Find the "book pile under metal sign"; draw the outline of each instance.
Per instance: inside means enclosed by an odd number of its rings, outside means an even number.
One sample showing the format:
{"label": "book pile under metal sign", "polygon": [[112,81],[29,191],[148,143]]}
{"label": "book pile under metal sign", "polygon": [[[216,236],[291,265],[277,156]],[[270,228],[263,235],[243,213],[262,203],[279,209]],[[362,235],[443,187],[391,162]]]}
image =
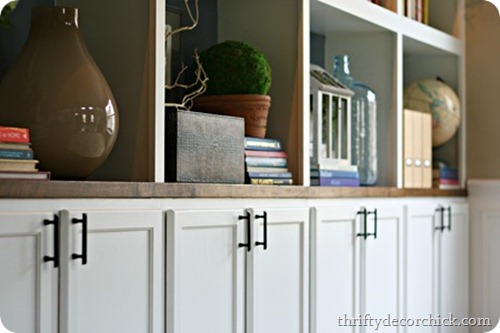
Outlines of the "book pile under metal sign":
{"label": "book pile under metal sign", "polygon": [[12,127],[0,126],[0,179],[31,180],[46,180],[50,179],[50,172],[38,170],[37,165],[38,161],[34,159],[34,153],[31,147],[29,132],[27,128]]}
{"label": "book pile under metal sign", "polygon": [[245,137],[245,153],[246,183],[251,184],[276,185],[293,185],[292,174],[288,169],[288,155],[283,149],[280,141],[276,139],[266,138]]}

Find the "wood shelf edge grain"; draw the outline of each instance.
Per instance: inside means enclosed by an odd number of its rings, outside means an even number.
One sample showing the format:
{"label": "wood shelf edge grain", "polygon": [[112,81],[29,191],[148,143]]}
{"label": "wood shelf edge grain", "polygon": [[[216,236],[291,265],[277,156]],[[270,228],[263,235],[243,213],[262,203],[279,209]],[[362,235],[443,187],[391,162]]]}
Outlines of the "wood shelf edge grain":
{"label": "wood shelf edge grain", "polygon": [[392,187],[329,187],[273,186],[240,185],[218,184],[161,183],[131,182],[66,181],[0,181],[0,198],[6,199],[15,198],[37,199],[42,198],[165,198],[312,198],[342,198],[375,197],[385,198],[396,197],[467,197],[467,190],[411,189],[400,189]]}

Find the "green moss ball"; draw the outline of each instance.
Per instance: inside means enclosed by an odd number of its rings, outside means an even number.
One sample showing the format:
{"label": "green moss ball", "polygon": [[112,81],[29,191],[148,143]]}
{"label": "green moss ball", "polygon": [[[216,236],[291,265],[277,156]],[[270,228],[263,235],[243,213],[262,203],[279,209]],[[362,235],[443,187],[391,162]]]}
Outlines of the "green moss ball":
{"label": "green moss ball", "polygon": [[226,41],[215,45],[200,54],[200,60],[208,78],[206,95],[213,95],[238,94],[255,94],[266,95],[271,85],[271,69],[269,64],[263,53],[251,46],[242,42],[232,41]]}

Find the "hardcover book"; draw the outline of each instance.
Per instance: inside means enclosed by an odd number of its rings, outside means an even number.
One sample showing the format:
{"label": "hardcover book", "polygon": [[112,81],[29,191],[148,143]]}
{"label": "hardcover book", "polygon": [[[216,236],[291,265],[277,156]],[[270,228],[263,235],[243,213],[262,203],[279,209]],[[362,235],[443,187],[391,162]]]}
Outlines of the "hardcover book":
{"label": "hardcover book", "polygon": [[30,141],[29,138],[29,131],[27,128],[11,127],[0,126],[0,141],[3,142],[18,142],[27,143]]}
{"label": "hardcover book", "polygon": [[36,160],[26,160],[4,159],[0,159],[0,171],[37,171],[36,164],[39,162]]}
{"label": "hardcover book", "polygon": [[27,171],[23,172],[24,171],[0,171],[0,179],[7,180],[49,180],[50,178],[50,172],[44,171],[37,171],[31,172]]}
{"label": "hardcover book", "polygon": [[294,181],[290,178],[254,178],[249,180],[251,184],[270,185],[292,185]]}
{"label": "hardcover book", "polygon": [[287,153],[283,151],[274,151],[256,150],[245,150],[245,156],[252,157],[272,157],[287,158]]}
{"label": "hardcover book", "polygon": [[6,149],[25,150],[31,150],[31,144],[29,143],[22,143],[12,142],[8,143],[4,142],[0,142],[0,149]]}
{"label": "hardcover book", "polygon": [[277,151],[282,150],[281,142],[279,140],[275,139],[265,138],[245,137],[244,142],[245,151],[246,150],[270,150]]}
{"label": "hardcover book", "polygon": [[311,185],[314,186],[325,186],[346,187],[356,187],[360,185],[359,180],[360,179],[352,178],[339,178],[324,177],[320,178],[311,178]]}
{"label": "hardcover book", "polygon": [[292,178],[292,174],[289,172],[248,172],[248,175],[250,179],[257,178]]}
{"label": "hardcover book", "polygon": [[267,167],[251,166],[247,166],[246,171],[249,172],[289,172],[288,168],[284,167]]}
{"label": "hardcover book", "polygon": [[359,172],[357,171],[335,170],[313,169],[310,172],[311,179],[312,178],[359,178]]}
{"label": "hardcover book", "polygon": [[245,161],[247,166],[254,166],[273,167],[287,167],[287,159],[283,158],[261,157],[245,157]]}
{"label": "hardcover book", "polygon": [[34,155],[33,156],[33,151],[30,149],[1,149],[0,147],[0,159],[33,159]]}

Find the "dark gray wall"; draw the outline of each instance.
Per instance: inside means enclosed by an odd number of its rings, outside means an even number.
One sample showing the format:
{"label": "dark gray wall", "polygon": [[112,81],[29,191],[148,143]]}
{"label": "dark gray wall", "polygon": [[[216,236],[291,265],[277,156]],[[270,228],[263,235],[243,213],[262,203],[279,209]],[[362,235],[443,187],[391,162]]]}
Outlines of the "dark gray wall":
{"label": "dark gray wall", "polygon": [[53,2],[49,0],[20,0],[15,9],[10,16],[10,25],[0,25],[0,79],[3,77],[8,69],[13,63],[20,52],[26,41],[29,33],[31,16],[31,9],[37,6],[44,5],[53,5]]}
{"label": "dark gray wall", "polygon": [[[311,33],[310,36],[310,59],[313,64],[320,66],[324,68],[325,66],[325,37],[321,35],[315,33]],[[326,70],[330,71],[332,70],[328,69]]]}

